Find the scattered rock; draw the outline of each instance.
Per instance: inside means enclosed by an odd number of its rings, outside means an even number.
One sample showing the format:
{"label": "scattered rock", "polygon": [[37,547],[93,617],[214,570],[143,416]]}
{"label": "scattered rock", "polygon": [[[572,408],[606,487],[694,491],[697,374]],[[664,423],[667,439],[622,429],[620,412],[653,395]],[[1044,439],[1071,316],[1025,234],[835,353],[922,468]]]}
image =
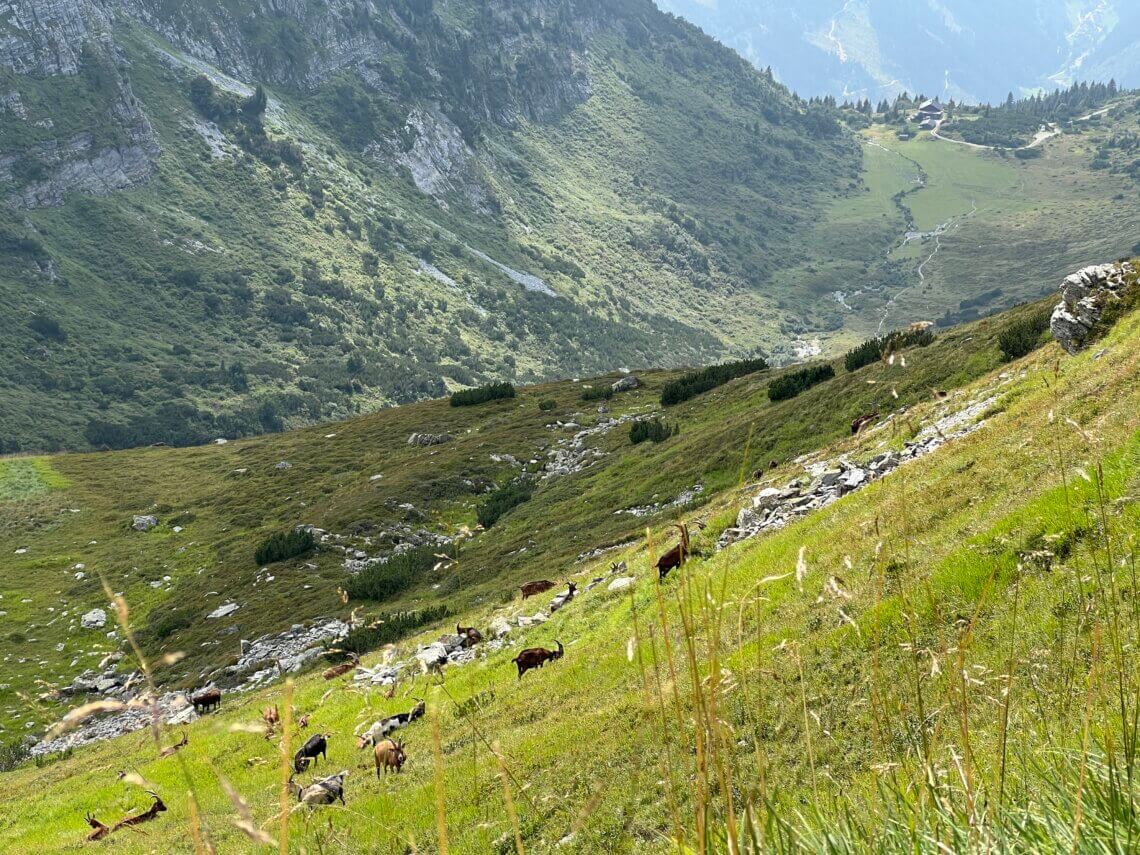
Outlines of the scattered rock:
{"label": "scattered rock", "polygon": [[207,617],[212,619],[223,618],[235,613],[240,607],[240,605],[232,602],[223,605],[217,608],[208,614]]}
{"label": "scattered rock", "polygon": [[142,532],[146,532],[158,526],[159,522],[155,516],[151,515],[134,515],[131,527],[134,531]]}
{"label": "scattered rock", "polygon": [[488,630],[491,637],[496,639],[500,639],[510,634],[512,629],[509,623],[503,617],[497,617],[491,621]]}
{"label": "scattered rock", "polygon": [[101,629],[105,626],[107,619],[107,614],[102,608],[96,608],[84,614],[81,618],[81,626],[86,629]]}
{"label": "scattered rock", "polygon": [[634,585],[636,580],[633,577],[623,576],[613,579],[607,587],[607,590],[611,592],[616,592],[625,590]]}
{"label": "scattered rock", "polygon": [[428,447],[436,445],[445,444],[454,440],[455,436],[448,434],[436,434],[413,432],[408,439],[406,444],[423,447]]}
{"label": "scattered rock", "polygon": [[288,470],[292,468],[292,464],[287,461],[281,461],[276,464],[274,468],[277,470]]}

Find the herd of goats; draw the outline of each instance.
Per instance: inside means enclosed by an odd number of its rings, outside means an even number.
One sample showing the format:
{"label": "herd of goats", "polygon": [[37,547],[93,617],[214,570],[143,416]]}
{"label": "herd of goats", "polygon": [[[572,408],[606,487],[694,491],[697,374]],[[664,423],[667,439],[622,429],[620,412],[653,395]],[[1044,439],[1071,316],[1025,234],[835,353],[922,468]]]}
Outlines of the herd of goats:
{"label": "herd of goats", "polygon": [[[426,711],[424,699],[412,698],[417,702],[409,711],[391,715],[376,721],[366,730],[356,736],[356,750],[372,749],[377,779],[393,770],[400,773],[408,757],[403,740],[393,739],[392,735],[423,717]],[[326,760],[330,733],[318,733],[308,738],[292,758],[293,773],[289,778],[289,785],[298,802],[312,808],[344,801],[344,785],[348,770],[318,779],[306,786],[295,783],[294,777],[316,765],[318,758]],[[155,802],[147,810],[128,817],[109,827],[89,813],[84,818],[93,830],[86,836],[89,841],[100,840],[119,830],[152,820],[168,809],[156,793],[149,792]],[[524,649],[511,661],[516,665],[519,679],[527,672],[562,658],[565,651],[561,642],[556,640],[557,650],[535,647]],[[680,568],[691,553],[688,528],[683,524],[675,526],[680,533],[680,541],[658,559],[655,566],[662,581],[672,569]],[[219,709],[223,692],[213,685],[192,695],[190,700],[197,713],[204,714]],[[484,640],[483,634],[474,626],[465,627],[456,624],[456,632],[464,648],[471,648]],[[555,588],[557,584],[547,579],[524,583],[520,588],[523,600]],[[355,654],[350,660],[323,671],[323,678],[330,680],[354,670],[360,663]],[[278,707],[274,704],[263,711],[267,740],[281,723]],[[577,586],[571,581],[566,591],[555,600],[551,610],[556,610],[574,598]],[[189,743],[184,732],[181,741],[161,750],[160,757],[171,757]],[[309,727],[309,715],[295,715],[296,725],[302,729]],[[442,674],[442,662],[425,666]]]}

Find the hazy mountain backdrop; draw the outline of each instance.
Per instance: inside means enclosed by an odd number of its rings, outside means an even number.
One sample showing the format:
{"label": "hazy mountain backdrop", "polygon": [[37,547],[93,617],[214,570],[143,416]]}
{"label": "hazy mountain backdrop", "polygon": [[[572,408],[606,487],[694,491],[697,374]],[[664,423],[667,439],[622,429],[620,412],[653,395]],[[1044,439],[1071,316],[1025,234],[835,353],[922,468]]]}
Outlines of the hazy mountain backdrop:
{"label": "hazy mountain backdrop", "polygon": [[1140,85],[1140,4],[1128,0],[827,0],[658,0],[661,7],[695,23],[761,67],[772,66],[777,78],[802,94],[829,94],[878,100],[904,90],[960,99],[996,102],[1012,91],[1017,95],[1067,85],[1078,79],[1107,81],[1112,78],[1125,85]]}

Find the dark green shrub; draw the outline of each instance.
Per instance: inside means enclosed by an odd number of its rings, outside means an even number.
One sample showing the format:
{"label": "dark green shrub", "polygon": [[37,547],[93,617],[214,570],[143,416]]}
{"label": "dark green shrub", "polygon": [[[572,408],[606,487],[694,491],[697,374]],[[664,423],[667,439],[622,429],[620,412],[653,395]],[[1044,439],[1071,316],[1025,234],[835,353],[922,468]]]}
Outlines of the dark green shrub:
{"label": "dark green shrub", "polygon": [[367,567],[346,583],[345,590],[351,599],[380,601],[391,598],[415,584],[426,572],[432,569],[437,561],[434,548],[425,547],[393,555],[385,562]]}
{"label": "dark green shrub", "polygon": [[40,314],[32,317],[28,323],[29,329],[45,338],[61,341],[66,339],[67,335],[57,320],[49,316]]}
{"label": "dark green shrub", "polygon": [[845,357],[845,369],[850,372],[877,361],[886,353],[899,351],[910,346],[925,347],[934,341],[934,333],[929,328],[920,330],[905,330],[893,331],[885,335],[867,340],[847,353]]}
{"label": "dark green shrub", "polygon": [[178,631],[192,626],[194,622],[193,614],[189,610],[173,609],[157,609],[152,611],[150,621],[147,628],[147,633],[157,641],[164,640]]}
{"label": "dark green shrub", "polygon": [[310,530],[292,530],[287,532],[277,532],[271,535],[262,542],[255,551],[255,561],[260,565],[277,562],[303,554],[314,548],[316,539]]}
{"label": "dark green shrub", "polygon": [[836,375],[830,363],[811,367],[785,375],[774,380],[769,384],[768,394],[771,401],[779,401],[792,398],[818,384],[830,379]]}
{"label": "dark green shrub", "polygon": [[530,499],[533,494],[533,487],[528,483],[514,483],[495,490],[477,510],[477,517],[479,524],[485,528],[490,528],[507,512]]}
{"label": "dark green shrub", "polygon": [[508,382],[487,385],[454,393],[449,400],[452,407],[475,405],[498,399],[507,399],[514,398],[516,393],[514,386]]}
{"label": "dark green shrub", "polygon": [[1042,334],[1050,327],[1051,311],[1047,310],[1016,320],[1007,325],[1000,333],[998,341],[1004,361],[1011,361],[1026,355],[1035,350],[1044,343]]}
{"label": "dark green shrub", "polygon": [[382,614],[367,623],[352,629],[339,645],[340,652],[324,654],[331,661],[342,661],[350,653],[361,655],[387,644],[398,641],[421,627],[442,619],[449,614],[449,610],[444,604],[415,611],[405,611]]}
{"label": "dark green shrub", "polygon": [[657,443],[663,442],[671,437],[680,433],[679,425],[668,425],[657,417],[650,420],[637,421],[631,426],[629,434],[631,444],[636,445],[648,440]]}
{"label": "dark green shrub", "polygon": [[557,406],[556,400],[552,399],[545,399],[539,402],[539,407],[540,411],[546,412],[554,410]]}
{"label": "dark green shrub", "polygon": [[21,739],[17,739],[0,745],[0,772],[12,771],[25,763],[31,758],[30,748],[26,742]]}
{"label": "dark green shrub", "polygon": [[612,387],[608,385],[598,385],[600,386],[583,387],[581,391],[581,398],[583,401],[602,400],[600,399],[608,400],[612,398],[614,393]]}
{"label": "dark green shrub", "polygon": [[663,387],[661,398],[662,405],[667,406],[678,404],[726,383],[733,379],[768,369],[768,363],[762,357],[718,364],[701,370],[687,373]]}

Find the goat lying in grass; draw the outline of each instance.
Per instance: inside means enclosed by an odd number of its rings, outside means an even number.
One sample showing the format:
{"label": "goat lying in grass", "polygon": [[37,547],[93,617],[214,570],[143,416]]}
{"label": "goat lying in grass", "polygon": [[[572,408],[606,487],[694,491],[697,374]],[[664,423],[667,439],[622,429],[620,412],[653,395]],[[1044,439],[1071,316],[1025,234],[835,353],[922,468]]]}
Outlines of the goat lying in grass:
{"label": "goat lying in grass", "polygon": [[531,596],[547,591],[556,586],[555,583],[548,580],[539,580],[526,583],[521,586],[522,598],[524,600]]}
{"label": "goat lying in grass", "polygon": [[343,770],[336,774],[316,781],[306,787],[302,787],[294,782],[291,776],[289,780],[290,787],[296,796],[299,803],[304,804],[312,808],[319,805],[332,805],[338,800],[344,805],[344,782],[348,774],[348,770]]}
{"label": "goat lying in grass", "polygon": [[159,756],[164,759],[172,756],[188,744],[188,734],[183,730],[181,741],[172,745],[162,749]]}
{"label": "goat lying in grass", "polygon": [[483,636],[476,627],[463,627],[458,624],[456,626],[456,633],[461,637],[461,644],[463,648],[468,649],[483,641]]}
{"label": "goat lying in grass", "polygon": [[377,721],[366,731],[358,736],[357,749],[362,749],[368,746],[375,746],[378,740],[397,730],[406,726],[422,717],[425,713],[426,707],[423,699],[415,699],[419,702],[408,712],[396,714]]}
{"label": "goat lying in grass", "polygon": [[135,826],[155,819],[159,813],[164,812],[167,808],[157,794],[151,791],[147,791],[154,801],[150,808],[140,814],[126,817],[115,824],[109,827],[99,821],[89,811],[85,816],[85,822],[94,829],[85,837],[88,842],[100,840],[124,828]]}

